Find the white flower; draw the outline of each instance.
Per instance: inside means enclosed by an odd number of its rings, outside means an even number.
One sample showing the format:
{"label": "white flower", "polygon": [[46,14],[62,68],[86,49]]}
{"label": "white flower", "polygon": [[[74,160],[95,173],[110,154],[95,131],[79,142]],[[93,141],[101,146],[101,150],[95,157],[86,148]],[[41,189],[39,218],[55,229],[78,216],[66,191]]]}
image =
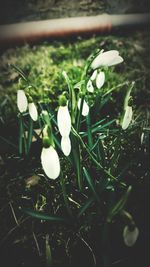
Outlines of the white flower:
{"label": "white flower", "polygon": [[89,80],[87,84],[87,91],[91,92],[92,94],[94,91],[93,81],[94,82],[96,79],[96,87],[99,89],[102,87],[105,81],[105,73],[103,72],[102,71],[98,73],[97,70],[95,70]]}
{"label": "white flower", "polygon": [[59,131],[61,135],[61,136],[65,137],[63,136],[69,136],[71,129],[71,118],[69,113],[68,108],[67,106],[60,106],[58,110],[57,117],[57,122]]}
{"label": "white flower", "polygon": [[71,143],[70,138],[65,136],[66,137],[62,137],[61,140],[61,148],[65,156],[69,156],[69,155],[71,151]]}
{"label": "white flower", "polygon": [[109,50],[111,51],[107,51],[99,54],[93,61],[91,65],[92,70],[93,69],[96,69],[103,66],[110,66],[118,64],[124,61],[123,60],[123,59],[120,55],[119,57],[119,52],[116,50]]}
{"label": "white flower", "polygon": [[30,115],[33,121],[37,121],[38,117],[38,114],[36,106],[33,102],[28,104],[29,112]]}
{"label": "white flower", "polygon": [[134,245],[137,240],[137,239],[139,235],[139,229],[136,227],[131,231],[128,226],[125,226],[124,230],[123,231],[123,235],[124,243],[128,246],[130,247]]}
{"label": "white flower", "polygon": [[122,129],[125,130],[127,129],[132,119],[132,113],[133,115],[132,107],[131,106],[127,106],[125,110],[124,119],[123,117],[122,125]]}
{"label": "white flower", "polygon": [[[83,101],[82,114],[83,116],[87,116],[89,112],[89,107],[85,100]],[[80,111],[81,102],[81,98],[79,98],[78,103],[78,108]]]}
{"label": "white flower", "polygon": [[41,157],[41,163],[44,171],[48,177],[52,179],[55,179],[59,176],[60,172],[60,163],[58,155],[55,149],[51,146],[47,148],[43,148],[42,150]]}
{"label": "white flower", "polygon": [[87,91],[88,91],[92,93],[94,92],[94,88],[91,80],[90,78],[87,84]]}
{"label": "white flower", "polygon": [[18,90],[17,93],[17,104],[18,108],[21,113],[25,112],[27,110],[28,104],[27,98],[25,94],[24,90]]}
{"label": "white flower", "polygon": [[97,70],[95,70],[90,78],[91,81],[94,81],[96,78],[97,74]]}
{"label": "white flower", "polygon": [[96,85],[99,90],[103,85],[105,81],[105,73],[101,71],[101,72],[97,74],[96,81]]}

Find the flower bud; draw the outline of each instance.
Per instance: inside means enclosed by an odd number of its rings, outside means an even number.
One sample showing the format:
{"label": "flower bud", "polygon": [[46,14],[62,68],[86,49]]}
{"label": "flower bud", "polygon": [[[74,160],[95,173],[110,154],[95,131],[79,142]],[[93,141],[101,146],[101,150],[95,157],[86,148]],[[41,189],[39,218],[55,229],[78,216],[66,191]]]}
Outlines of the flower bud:
{"label": "flower bud", "polygon": [[126,225],[123,231],[123,235],[124,243],[129,247],[133,246],[137,240],[137,239],[139,235],[139,230],[138,228],[134,226],[135,227],[131,228],[127,225],[127,227]]}
{"label": "flower bud", "polygon": [[17,93],[17,104],[18,108],[21,113],[25,112],[27,110],[28,104],[27,98],[25,94],[24,90],[18,90]]}

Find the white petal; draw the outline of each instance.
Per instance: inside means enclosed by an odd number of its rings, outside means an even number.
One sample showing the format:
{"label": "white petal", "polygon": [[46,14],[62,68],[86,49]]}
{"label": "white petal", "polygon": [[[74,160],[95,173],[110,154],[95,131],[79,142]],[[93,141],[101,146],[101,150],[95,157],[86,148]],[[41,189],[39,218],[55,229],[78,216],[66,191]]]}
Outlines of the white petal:
{"label": "white petal", "polygon": [[[83,116],[87,116],[89,112],[89,107],[85,100],[84,99],[82,110],[82,114]],[[78,103],[78,108],[80,111],[81,102],[81,98],[79,98]]]}
{"label": "white petal", "polygon": [[89,80],[87,84],[87,91],[91,92],[92,94],[94,92],[94,88],[91,80]]}
{"label": "white petal", "polygon": [[125,113],[122,124],[122,129],[125,130],[127,129],[132,119],[132,113],[133,115],[132,107],[131,106],[127,106],[125,112]]}
{"label": "white petal", "polygon": [[103,85],[105,81],[105,73],[101,71],[97,76],[96,79],[96,85],[99,90]]}
{"label": "white petal", "polygon": [[22,113],[26,111],[28,106],[27,98],[25,94],[24,90],[18,90],[17,93],[17,105],[20,112]]}
{"label": "white petal", "polygon": [[56,179],[59,176],[60,172],[60,164],[58,155],[55,149],[51,146],[48,148],[44,148],[42,149],[41,158],[41,163],[44,171],[48,177],[52,179]]}
{"label": "white petal", "polygon": [[[119,52],[116,50],[109,50],[111,51],[107,51],[99,54],[93,61],[91,65],[91,68],[94,69],[95,69],[101,66],[112,66],[113,64],[113,60],[115,63],[116,58],[119,56]],[[119,62],[117,63],[115,64],[117,64],[121,63]]]}
{"label": "white petal", "polygon": [[112,61],[109,62],[109,66],[111,66],[119,64],[123,62],[123,58],[120,56],[118,56],[114,58],[113,57]]}
{"label": "white petal", "polygon": [[57,117],[57,122],[59,131],[62,137],[63,136],[69,136],[71,129],[71,118],[69,113],[68,108],[67,106],[60,106],[58,110]]}
{"label": "white petal", "polygon": [[128,246],[130,247],[134,245],[137,240],[137,239],[139,235],[139,231],[137,227],[135,227],[133,231],[129,230],[129,227],[127,226],[126,225],[123,231],[123,235],[124,243]]}
{"label": "white petal", "polygon": [[37,121],[38,117],[38,114],[37,109],[34,103],[30,103],[28,104],[29,112],[29,113],[33,121]]}
{"label": "white petal", "polygon": [[94,81],[96,78],[97,74],[97,70],[95,70],[92,75],[90,79],[92,81]]}
{"label": "white petal", "polygon": [[143,144],[144,138],[144,131],[141,135],[141,146]]}
{"label": "white petal", "polygon": [[69,137],[62,137],[61,140],[61,148],[65,156],[69,156],[69,155],[71,151],[71,142]]}

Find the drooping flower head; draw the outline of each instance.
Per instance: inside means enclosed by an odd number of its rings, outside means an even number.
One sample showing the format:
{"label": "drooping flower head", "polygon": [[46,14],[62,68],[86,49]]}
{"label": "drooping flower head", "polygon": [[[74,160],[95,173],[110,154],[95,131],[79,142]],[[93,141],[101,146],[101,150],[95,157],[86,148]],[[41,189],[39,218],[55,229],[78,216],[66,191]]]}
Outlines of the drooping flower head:
{"label": "drooping flower head", "polygon": [[127,106],[125,110],[125,112],[122,123],[122,129],[125,130],[127,129],[132,120],[133,110],[132,112],[132,107],[131,106]]}
{"label": "drooping flower head", "polygon": [[27,98],[25,94],[24,90],[18,90],[17,93],[17,106],[19,110],[21,113],[26,112],[26,111],[28,107],[28,103]]}
{"label": "drooping flower head", "polygon": [[99,89],[104,85],[105,79],[105,73],[103,71],[97,72],[97,70],[95,70],[91,76],[88,82],[87,83],[87,91],[91,92],[92,94],[94,91],[94,82],[97,88],[98,89]]}
{"label": "drooping flower head", "polygon": [[67,104],[67,100],[65,96],[63,95],[61,95],[59,99],[59,106],[57,114],[57,122],[59,131],[61,135],[61,136],[65,137],[63,136],[69,136],[71,129],[71,119],[68,108]]}
{"label": "drooping flower head", "polygon": [[67,104],[67,100],[65,96],[63,95],[61,95],[59,99],[59,106],[57,114],[57,122],[59,131],[61,135],[61,148],[65,156],[69,156],[69,155],[71,151],[71,142],[69,137],[71,129],[71,117],[68,108]]}
{"label": "drooping flower head", "polygon": [[47,176],[51,179],[57,179],[60,174],[60,163],[59,158],[57,152],[54,147],[54,143],[52,137],[53,136],[49,136],[51,131],[49,128],[50,127],[46,125],[43,131],[43,146],[41,154],[41,163],[44,171]]}
{"label": "drooping flower head", "polygon": [[[83,101],[82,114],[83,116],[87,116],[89,112],[89,107],[86,101],[85,100]],[[81,98],[79,98],[78,103],[78,108],[80,111],[81,105]]]}
{"label": "drooping flower head", "polygon": [[29,114],[33,121],[37,121],[38,117],[38,114],[36,104],[35,106],[34,102],[32,102],[28,104],[29,112]]}
{"label": "drooping flower head", "polygon": [[139,235],[139,230],[136,226],[131,229],[130,228],[127,224],[124,228],[123,233],[123,235],[124,243],[129,247],[133,246],[137,240],[137,239]]}
{"label": "drooping flower head", "polygon": [[101,52],[99,53],[96,58],[95,57],[91,64],[91,68],[94,70],[100,67],[106,67],[115,65],[120,63],[123,62],[123,58],[120,56],[118,51],[116,50],[109,50],[111,51]]}

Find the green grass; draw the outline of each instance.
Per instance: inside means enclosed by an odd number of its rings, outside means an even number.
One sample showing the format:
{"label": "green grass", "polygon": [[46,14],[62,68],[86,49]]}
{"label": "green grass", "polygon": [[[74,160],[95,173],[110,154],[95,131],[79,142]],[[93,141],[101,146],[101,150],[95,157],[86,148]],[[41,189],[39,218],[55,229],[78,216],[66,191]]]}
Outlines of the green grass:
{"label": "green grass", "polygon": [[48,90],[51,101],[55,103],[60,92],[66,88],[66,84],[61,74],[64,69],[67,72],[71,79],[76,82],[79,78],[85,61],[90,54],[97,49],[101,48],[105,50],[114,49],[118,49],[125,60],[121,67],[116,66],[116,71],[109,70],[109,73],[105,87],[106,92],[110,87],[114,87],[127,81],[132,81],[136,80],[136,84],[137,94],[145,91],[150,77],[148,70],[150,63],[149,45],[150,41],[149,32],[145,31],[144,33],[140,32],[136,32],[125,37],[119,36],[106,36],[94,37],[87,39],[80,38],[71,42],[71,41],[61,42],[56,41],[51,43],[47,43],[31,47],[28,45],[16,48],[12,48],[7,50],[1,54],[0,77],[0,87],[1,91],[0,96],[0,101],[3,102],[7,95],[11,100],[14,107],[15,107],[16,97],[16,92],[19,86],[24,88],[24,84],[18,85],[19,75],[9,64],[13,64],[22,69],[34,86],[33,94],[36,100],[38,100],[44,97],[44,92]]}

